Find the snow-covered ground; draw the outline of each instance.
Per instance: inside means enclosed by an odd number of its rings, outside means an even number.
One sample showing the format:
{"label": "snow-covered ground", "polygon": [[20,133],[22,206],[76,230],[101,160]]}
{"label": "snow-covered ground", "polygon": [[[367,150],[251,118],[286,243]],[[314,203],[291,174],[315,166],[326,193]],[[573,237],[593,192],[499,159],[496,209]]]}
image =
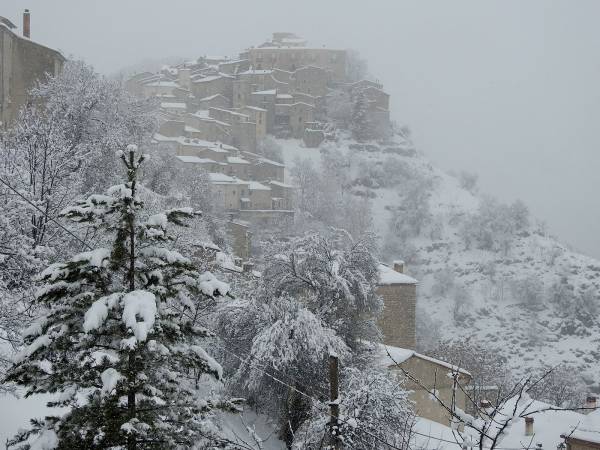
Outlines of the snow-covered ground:
{"label": "snow-covered ground", "polygon": [[[592,391],[600,391],[600,373],[596,370],[600,359],[600,323],[594,315],[585,326],[580,320],[571,321],[557,304],[550,301],[552,287],[563,279],[575,295],[581,295],[587,288],[595,294],[595,302],[600,312],[600,261],[575,252],[555,238],[547,234],[533,217],[526,231],[515,236],[508,253],[481,250],[474,246],[467,250],[459,229],[462,219],[478,211],[482,196],[462,188],[459,179],[436,168],[423,156],[401,142],[397,146],[408,150],[394,153],[382,146],[379,150],[357,150],[354,142],[345,138],[333,146],[353,161],[349,175],[358,178],[369,161],[384,166],[393,158],[409,171],[431,181],[432,186],[429,205],[433,219],[442,225],[435,238],[428,232],[410,240],[411,254],[387,254],[388,258],[408,260],[408,273],[419,280],[418,305],[424,309],[442,338],[480,343],[506,358],[515,375],[523,375],[536,368],[566,363],[574,366]],[[373,198],[374,228],[382,240],[383,249],[389,248],[395,236],[389,230],[391,208],[397,205],[402,195],[401,185],[368,188]],[[453,287],[465,288],[470,296],[463,319],[458,323],[453,316],[454,300],[449,292],[442,295],[433,288],[443,271],[451,274]],[[527,308],[511,289],[515,281],[533,279],[540,287],[541,303],[535,308]],[[286,165],[291,165],[296,157],[308,158],[316,163],[320,162],[321,149],[305,148],[296,140],[280,140]]]}

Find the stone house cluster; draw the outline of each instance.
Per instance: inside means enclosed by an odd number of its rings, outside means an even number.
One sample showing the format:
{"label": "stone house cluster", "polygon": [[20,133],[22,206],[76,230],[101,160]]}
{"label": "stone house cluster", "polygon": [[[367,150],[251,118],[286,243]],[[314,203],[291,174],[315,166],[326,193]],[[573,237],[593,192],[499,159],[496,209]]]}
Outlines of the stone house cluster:
{"label": "stone house cluster", "polygon": [[365,80],[348,84],[346,77],[347,54],[346,50],[308,47],[305,40],[291,33],[274,33],[272,39],[258,46],[243,51],[237,58],[219,57],[204,57],[172,67],[166,67],[159,73],[142,72],[133,76],[126,82],[127,89],[138,96],[155,98],[159,101],[165,120],[177,119],[196,129],[204,140],[219,141],[253,152],[266,134],[303,139],[308,147],[318,146],[327,136],[326,112],[328,99],[343,92],[355,98],[360,93],[366,100],[369,118],[374,123],[389,124],[389,96],[379,83]]}
{"label": "stone house cluster", "polygon": [[30,13],[28,9],[23,14],[23,21],[22,36],[16,32],[16,25],[8,19],[0,16],[0,129],[7,126],[15,120],[21,107],[27,103],[29,90],[35,86],[36,82],[44,80],[47,75],[57,75],[61,70],[65,61],[64,56],[58,51],[45,46],[31,40]]}
{"label": "stone house cluster", "polygon": [[377,83],[366,81],[346,83],[347,52],[343,50],[308,47],[306,41],[291,33],[274,33],[271,40],[243,51],[238,57],[208,56],[163,69],[157,73],[145,72],[134,75],[126,81],[126,88],[137,97],[155,99],[159,104],[159,129],[154,141],[170,147],[181,164],[208,171],[211,185],[222,208],[230,212],[239,220],[252,222],[293,216],[292,189],[285,181],[285,166],[258,155],[260,143],[269,135],[285,138],[303,139],[306,147],[318,147],[324,139],[332,136],[332,127],[326,120],[328,99],[340,92],[351,98],[359,92],[368,97],[368,109],[383,115],[389,110],[389,98]]}
{"label": "stone house cluster", "polygon": [[195,137],[197,130],[180,121],[171,120],[164,123],[161,129],[162,133],[155,134],[154,141],[170,149],[176,157],[179,165],[195,167],[208,172],[211,185],[221,208],[244,220],[259,221],[293,216],[293,187],[285,182],[285,166],[281,163],[271,160],[253,152],[240,150],[236,147],[218,142],[208,141]]}

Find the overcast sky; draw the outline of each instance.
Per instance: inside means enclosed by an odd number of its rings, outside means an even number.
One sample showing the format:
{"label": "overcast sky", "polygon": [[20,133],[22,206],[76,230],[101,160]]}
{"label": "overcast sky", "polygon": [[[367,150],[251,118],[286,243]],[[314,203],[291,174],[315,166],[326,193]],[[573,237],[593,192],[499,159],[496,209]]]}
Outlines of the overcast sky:
{"label": "overcast sky", "polygon": [[521,197],[530,207],[534,215],[546,221],[550,230],[580,251],[600,257],[600,200],[600,26],[600,2],[591,0],[537,1],[504,0],[492,1],[308,0],[200,1],[164,0],[1,0],[0,13],[20,25],[20,15],[25,6],[32,11],[32,38],[89,62],[106,74],[146,58],[216,54],[234,55],[242,48],[263,42],[272,31],[294,31],[318,45],[356,49],[368,59],[371,72],[382,81],[391,96],[393,118],[411,128],[416,145],[444,169],[464,169],[478,173],[482,189],[508,202]]}

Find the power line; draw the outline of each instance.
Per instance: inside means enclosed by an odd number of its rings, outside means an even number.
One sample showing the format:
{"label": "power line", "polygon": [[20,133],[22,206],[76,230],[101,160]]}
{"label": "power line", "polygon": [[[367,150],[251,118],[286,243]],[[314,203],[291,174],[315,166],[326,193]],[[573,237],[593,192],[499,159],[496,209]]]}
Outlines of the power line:
{"label": "power line", "polygon": [[[287,383],[281,379],[269,373],[262,368],[254,366],[261,372],[277,383],[289,388],[295,392],[324,406],[328,406],[328,404],[313,396]],[[346,419],[337,416],[338,420],[353,427],[361,431],[393,449],[398,450],[402,450],[362,427],[354,426]],[[434,440],[459,446],[462,444],[455,440],[451,440],[422,433],[412,429],[410,433],[423,437]],[[248,358],[261,362],[258,358],[250,354],[245,359],[223,345],[214,344],[243,363],[247,362]],[[225,343],[228,341],[221,336],[214,330],[207,326],[202,325],[207,329],[213,333],[214,335]],[[528,447],[513,448],[508,447],[495,447],[495,450],[522,450]],[[277,369],[272,368],[286,377],[300,384],[290,376]],[[353,434],[353,438],[361,440],[359,435]]]}
{"label": "power line", "polygon": [[[301,395],[318,403],[324,406],[329,406],[325,403],[318,399],[313,396],[302,391],[280,379],[262,369],[263,368],[258,367],[259,372],[260,371],[273,380],[281,385],[285,386]],[[361,427],[352,427],[362,430],[366,434],[374,438],[380,442],[388,446],[393,449],[398,450],[404,450],[394,445],[389,443],[375,434]],[[246,361],[240,356],[223,346],[216,344],[226,352],[229,353],[237,359],[242,363]],[[344,423],[349,424],[348,420],[336,416],[336,419]],[[221,339],[224,339],[216,333],[214,334]],[[210,328],[206,327],[211,331]]]}

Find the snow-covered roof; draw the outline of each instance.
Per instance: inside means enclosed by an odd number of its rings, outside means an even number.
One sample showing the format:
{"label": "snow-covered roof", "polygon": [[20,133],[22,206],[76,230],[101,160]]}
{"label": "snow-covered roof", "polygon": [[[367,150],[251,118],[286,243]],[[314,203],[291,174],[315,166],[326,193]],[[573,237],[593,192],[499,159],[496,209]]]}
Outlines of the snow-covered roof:
{"label": "snow-covered roof", "polygon": [[6,26],[7,28],[11,29],[15,29],[16,27],[16,25],[8,19],[2,16],[0,16],[0,24],[2,24]]}
{"label": "snow-covered roof", "polygon": [[209,101],[219,97],[227,98],[221,94],[217,94],[219,93],[216,94],[202,98],[198,101]]}
{"label": "snow-covered roof", "polygon": [[250,184],[243,180],[220,173],[209,173],[209,177],[211,182],[215,184]]}
{"label": "snow-covered roof", "polygon": [[418,284],[417,280],[405,274],[397,272],[388,266],[384,264],[379,264],[379,285],[407,284]]}
{"label": "snow-covered roof", "polygon": [[272,70],[266,69],[262,69],[260,70],[249,70],[242,72],[238,73],[241,75],[247,75],[245,74],[254,75],[261,75],[268,74],[272,73]]}
{"label": "snow-covered roof", "polygon": [[218,79],[223,78],[219,75],[215,75],[213,76],[209,76],[202,78],[193,80],[194,83],[209,82],[214,81]]}
{"label": "snow-covered roof", "polygon": [[179,155],[175,157],[185,163],[196,163],[200,164],[215,163],[215,161],[211,159],[205,158],[200,158],[196,156],[186,155]]}
{"label": "snow-covered roof", "polygon": [[250,162],[240,157],[234,156],[230,157],[227,157],[227,162],[231,164],[250,164]]}
{"label": "snow-covered roof", "polygon": [[289,94],[277,94],[277,98],[288,99],[294,98],[293,97],[293,96]]}
{"label": "snow-covered roof", "polygon": [[413,357],[415,357],[449,369],[453,371],[457,371],[465,375],[472,376],[469,372],[456,366],[441,360],[418,353],[414,350],[401,348],[387,345],[379,344],[376,350],[376,359],[382,367],[391,367],[404,362]]}
{"label": "snow-covered roof", "polygon": [[[515,418],[502,439],[499,447],[507,448],[524,447],[521,443],[527,444],[531,441],[531,448],[535,448],[538,443],[545,449],[555,449],[563,440],[560,435],[570,433],[574,427],[580,428],[585,421],[586,416],[576,411],[558,411],[546,409],[555,407],[549,404],[527,398],[522,400],[516,410],[519,417]],[[525,436],[525,417],[528,412],[535,413],[528,415],[534,419],[533,430],[534,436]],[[513,417],[516,398],[507,401],[500,413]],[[545,409],[545,412],[536,412]],[[600,435],[596,435],[597,440]]]}
{"label": "snow-covered roof", "polygon": [[177,87],[178,85],[176,82],[172,81],[166,81],[162,80],[164,81],[157,81],[146,84],[147,86],[156,87]]}
{"label": "snow-covered roof", "polygon": [[266,109],[254,106],[244,106],[244,109],[254,110],[257,111],[264,112],[268,111]]}
{"label": "snow-covered roof", "polygon": [[563,433],[575,439],[593,443],[600,444],[600,410],[595,410],[584,417],[579,424],[575,424],[576,426],[575,431],[563,429]]}
{"label": "snow-covered roof", "polygon": [[273,180],[268,183],[270,184],[281,187],[286,188],[293,188],[293,186],[285,183],[274,180]]}
{"label": "snow-covered roof", "polygon": [[160,107],[166,109],[184,109],[184,111],[187,107],[185,103],[175,102],[165,102],[160,104]]}
{"label": "snow-covered roof", "polygon": [[252,190],[264,190],[266,191],[271,190],[270,187],[267,186],[261,183],[254,181],[250,181],[249,184],[249,189]]}
{"label": "snow-covered roof", "polygon": [[273,89],[269,90],[257,91],[253,92],[253,94],[266,95],[276,95],[276,89]]}

